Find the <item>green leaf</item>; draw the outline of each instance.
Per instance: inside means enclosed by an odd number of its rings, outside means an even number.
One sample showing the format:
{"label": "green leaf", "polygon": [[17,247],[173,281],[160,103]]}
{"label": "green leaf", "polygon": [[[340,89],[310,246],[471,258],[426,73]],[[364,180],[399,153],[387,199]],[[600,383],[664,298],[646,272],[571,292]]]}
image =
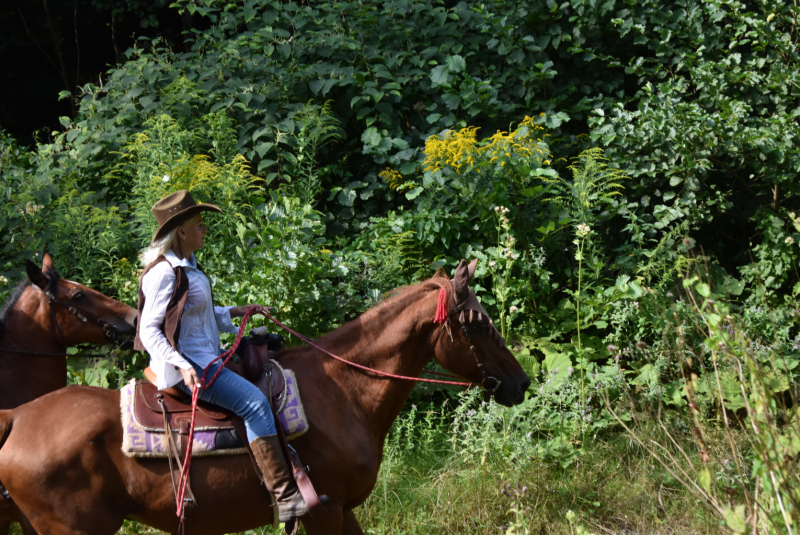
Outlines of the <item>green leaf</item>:
{"label": "green leaf", "polygon": [[733,532],[740,534],[745,532],[747,528],[745,521],[745,506],[743,505],[737,505],[734,509],[726,508],[723,514],[727,525]]}
{"label": "green leaf", "polygon": [[449,74],[446,65],[441,65],[433,68],[430,75],[433,86],[435,87],[443,85],[444,86],[449,86]]}
{"label": "green leaf", "polygon": [[355,190],[349,189],[343,189],[339,194],[337,198],[339,203],[345,206],[352,206],[357,194]]}
{"label": "green leaf", "polygon": [[562,112],[555,113],[548,113],[545,118],[545,125],[549,128],[554,129],[559,127],[564,121],[568,121],[569,117],[566,113]]}
{"label": "green leaf", "polygon": [[335,78],[331,78],[331,79],[326,80],[322,89],[322,96],[327,95],[327,94],[339,81],[339,80]]}
{"label": "green leaf", "polygon": [[709,492],[711,485],[712,477],[710,472],[708,468],[704,467],[698,472],[697,477],[697,482],[699,486],[707,492]]}
{"label": "green leaf", "polygon": [[543,347],[541,349],[544,351],[546,356],[543,362],[543,368],[548,374],[548,378],[552,377],[555,384],[559,384],[561,379],[568,376],[572,363],[569,355],[559,351]]}
{"label": "green leaf", "polygon": [[406,194],[406,198],[410,200],[412,200],[416,198],[424,191],[422,187],[417,187],[412,190],[407,192]]}
{"label": "green leaf", "polygon": [[259,154],[259,158],[263,158],[267,151],[273,147],[275,143],[269,142],[263,142],[254,147],[254,150]]}
{"label": "green leaf", "polygon": [[376,147],[380,145],[382,138],[376,127],[368,127],[364,132],[361,137],[361,141],[366,145]]}
{"label": "green leaf", "polygon": [[703,282],[700,282],[695,285],[695,288],[699,294],[706,298],[710,297],[710,288],[708,284]]}
{"label": "green leaf", "polygon": [[445,63],[449,71],[454,73],[461,72],[466,68],[466,63],[464,59],[459,55],[455,55],[451,56],[447,56]]}
{"label": "green leaf", "polygon": [[537,187],[532,187],[523,189],[521,192],[524,196],[529,197],[534,197],[536,196],[544,190],[543,186],[535,186]]}

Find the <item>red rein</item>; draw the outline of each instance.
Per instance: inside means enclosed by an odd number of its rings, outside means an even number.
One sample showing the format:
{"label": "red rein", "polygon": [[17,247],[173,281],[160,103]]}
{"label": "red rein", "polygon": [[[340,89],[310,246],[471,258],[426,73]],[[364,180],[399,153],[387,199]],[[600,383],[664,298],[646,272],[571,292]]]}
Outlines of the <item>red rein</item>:
{"label": "red rein", "polygon": [[[332,358],[348,365],[368,372],[374,374],[390,378],[420,382],[424,382],[469,387],[474,385],[474,383],[439,380],[397,375],[378,370],[346,360],[332,353],[316,344],[309,338],[291,329],[267,313],[263,313],[264,316],[283,329],[301,340]],[[447,320],[446,303],[446,296],[445,292],[442,288],[440,291],[436,317],[434,318],[435,323],[441,323]],[[441,375],[451,377],[456,377],[458,376],[434,372],[424,372],[436,375]],[[444,320],[437,321],[440,317],[440,311],[444,316]]]}
{"label": "red rein", "polygon": [[[186,454],[178,483],[177,508],[177,516],[181,519],[183,511],[185,494],[191,460],[197,403],[200,390],[207,388],[214,382],[224,366],[233,355],[240,343],[249,318],[252,313],[257,307],[251,307],[244,315],[236,338],[231,348],[218,357],[205,368],[203,375],[202,386],[196,386],[193,391],[192,398],[192,413]],[[395,379],[470,387],[474,383],[429,379],[397,375],[384,372],[343,359],[317,345],[309,338],[289,328],[267,313],[261,312],[265,317],[280,327],[316,349],[337,360],[353,367],[378,375]],[[434,323],[439,324],[446,322],[448,318],[446,293],[444,289],[440,289]],[[224,358],[222,365],[210,380],[206,383],[206,375],[211,365]],[[456,376],[435,372],[424,372],[436,375],[454,377]],[[244,441],[247,437],[240,437]]]}
{"label": "red rein", "polygon": [[[258,307],[252,307],[245,312],[240,327],[233,345],[225,352],[208,364],[204,370],[202,381],[202,386],[196,385],[193,390],[192,397],[192,410],[187,448],[185,457],[178,484],[177,505],[177,517],[182,518],[185,494],[191,461],[191,457],[195,424],[195,418],[198,399],[200,390],[207,388],[213,384],[222,369],[234,354],[240,343],[249,318],[252,313]],[[206,376],[209,368],[220,359],[224,359],[222,365],[208,382],[206,382]],[[241,437],[244,442],[247,437]]]}

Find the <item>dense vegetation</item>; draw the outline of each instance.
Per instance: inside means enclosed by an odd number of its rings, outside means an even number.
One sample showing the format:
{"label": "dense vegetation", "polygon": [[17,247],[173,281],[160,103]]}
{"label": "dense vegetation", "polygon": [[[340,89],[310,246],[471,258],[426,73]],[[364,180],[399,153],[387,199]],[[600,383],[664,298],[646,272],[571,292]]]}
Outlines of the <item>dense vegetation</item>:
{"label": "dense vegetation", "polygon": [[[28,149],[0,133],[4,239],[0,265],[5,293],[21,274],[24,261],[48,247],[68,275],[133,304],[141,250],[155,227],[148,208],[163,194],[182,187],[226,210],[210,220],[214,235],[200,255],[221,303],[268,302],[295,328],[312,335],[330,330],[379,301],[385,291],[455,266],[460,257],[479,257],[478,293],[534,381],[529,401],[509,411],[451,392],[419,387],[390,440],[381,486],[359,513],[375,533],[438,529],[450,532],[580,532],[679,523],[689,529],[794,533],[800,516],[795,459],[800,449],[794,387],[800,359],[797,306],[800,246],[800,156],[795,135],[800,105],[797,5],[774,1],[490,1],[479,3],[400,0],[328,3],[180,0],[171,7],[203,22],[184,34],[184,52],[159,39],[141,40],[96,84],[84,84],[75,98],[75,118],[63,117],[52,141]],[[142,356],[117,351],[117,363],[72,364],[72,380],[114,387],[142,366]],[[646,507],[626,509],[609,491],[630,481],[630,497],[650,496]],[[431,519],[443,495],[454,513]],[[640,516],[635,522],[613,514],[621,509]],[[592,492],[591,476],[607,482]],[[624,463],[648,455],[645,464]],[[455,489],[451,475],[467,485]]]}

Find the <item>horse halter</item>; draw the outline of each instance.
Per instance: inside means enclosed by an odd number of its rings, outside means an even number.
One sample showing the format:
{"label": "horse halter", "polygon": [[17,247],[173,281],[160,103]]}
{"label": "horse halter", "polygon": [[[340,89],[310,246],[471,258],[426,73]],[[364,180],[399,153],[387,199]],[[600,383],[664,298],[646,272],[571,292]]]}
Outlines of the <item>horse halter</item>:
{"label": "horse halter", "polygon": [[53,323],[55,327],[59,340],[62,345],[66,345],[63,335],[58,322],[54,306],[57,305],[65,309],[84,323],[91,322],[102,328],[105,334],[106,339],[112,342],[124,340],[123,336],[115,326],[98,318],[83,313],[72,306],[59,299],[55,294],[55,289],[58,280],[57,277],[51,277],[47,287],[44,292],[47,297]]}
{"label": "horse halter", "polygon": [[[502,381],[488,374],[485,368],[485,361],[480,360],[471,336],[471,331],[477,329],[471,325],[476,317],[479,321],[485,316],[488,321],[483,327],[497,343],[501,349],[506,347],[505,341],[489,316],[478,300],[473,290],[469,287],[466,297],[456,301],[455,311],[448,314],[448,321],[443,323],[449,327],[449,318],[457,315],[457,320],[460,325],[460,329],[465,338],[479,369],[484,376],[480,386],[492,395],[500,388]],[[492,387],[486,384],[490,381],[494,381]]]}

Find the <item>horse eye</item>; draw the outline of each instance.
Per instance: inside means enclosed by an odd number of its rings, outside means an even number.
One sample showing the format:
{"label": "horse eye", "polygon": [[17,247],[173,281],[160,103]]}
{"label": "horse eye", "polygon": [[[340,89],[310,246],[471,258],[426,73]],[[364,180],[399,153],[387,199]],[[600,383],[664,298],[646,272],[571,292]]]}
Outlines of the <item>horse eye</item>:
{"label": "horse eye", "polygon": [[84,296],[80,291],[72,296],[72,300],[74,301],[78,301],[82,299],[83,299]]}

